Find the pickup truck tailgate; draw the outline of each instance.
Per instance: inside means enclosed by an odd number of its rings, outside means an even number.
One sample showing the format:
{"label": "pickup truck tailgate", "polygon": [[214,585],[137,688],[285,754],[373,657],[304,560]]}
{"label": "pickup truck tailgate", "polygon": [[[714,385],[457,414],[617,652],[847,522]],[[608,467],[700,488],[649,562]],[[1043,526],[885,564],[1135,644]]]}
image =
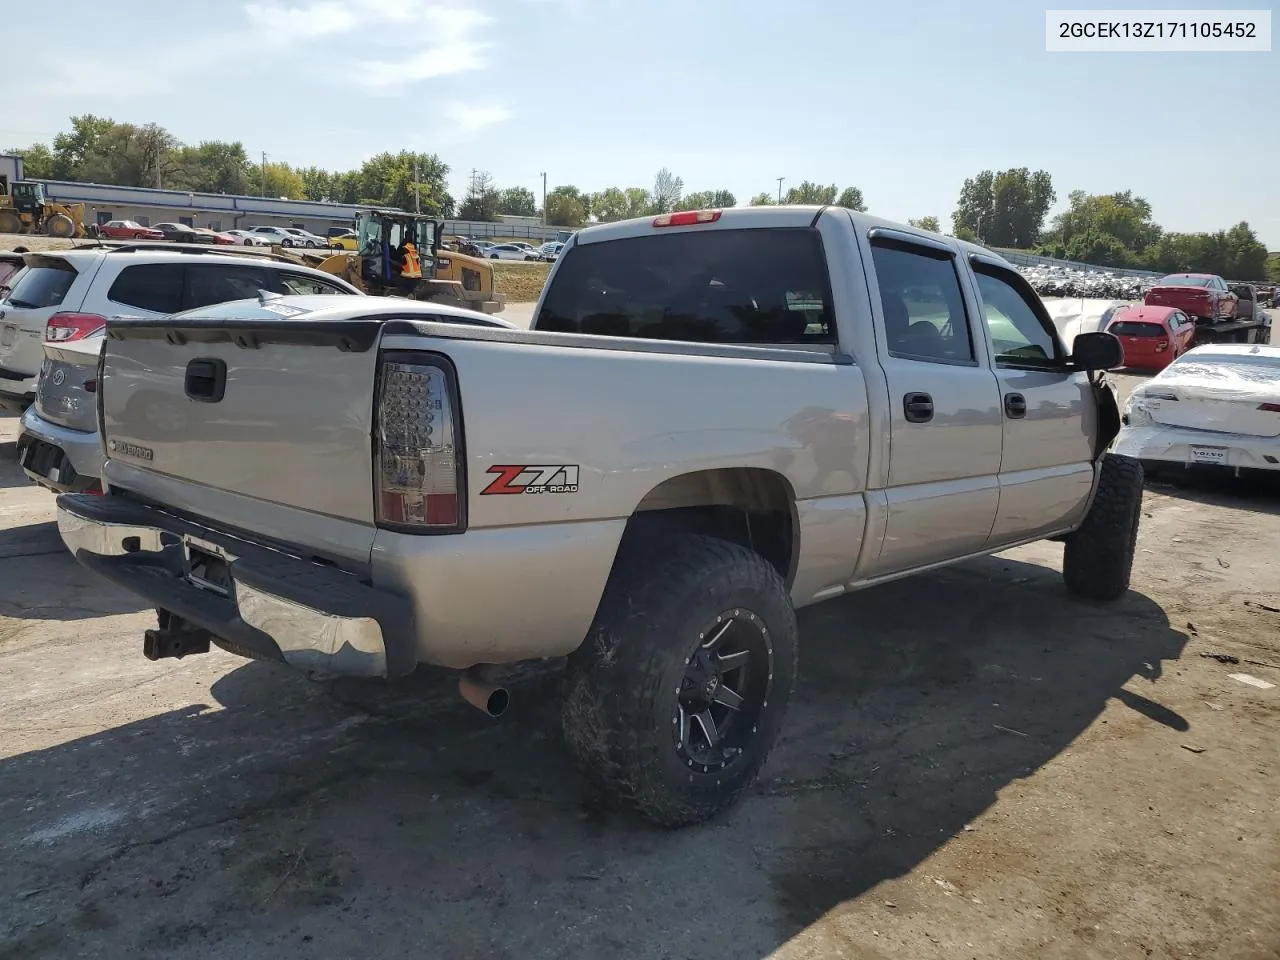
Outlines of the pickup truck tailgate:
{"label": "pickup truck tailgate", "polygon": [[[164,326],[164,321],[133,320],[109,329],[104,362],[102,400],[108,483],[227,524],[366,561],[373,534],[371,413],[376,372],[378,324],[352,321],[280,321],[238,322],[190,328]],[[257,518],[270,518],[276,529],[258,529]],[[325,517],[357,531],[338,533]]]}

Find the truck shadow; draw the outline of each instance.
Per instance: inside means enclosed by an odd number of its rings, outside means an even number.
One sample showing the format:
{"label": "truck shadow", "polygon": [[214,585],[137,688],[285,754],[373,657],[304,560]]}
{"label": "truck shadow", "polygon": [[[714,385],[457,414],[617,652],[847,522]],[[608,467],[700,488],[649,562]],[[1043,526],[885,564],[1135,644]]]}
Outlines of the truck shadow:
{"label": "truck shadow", "polygon": [[[497,722],[458,701],[452,676],[430,670],[397,685],[313,684],[275,665],[224,659],[229,670],[210,687],[217,709],[196,704],[0,761],[0,847],[13,852],[0,866],[0,898],[15,904],[8,931],[0,930],[0,956],[62,956],[91,948],[115,955],[179,957],[216,951],[248,957],[277,957],[286,942],[314,957],[364,955],[370,935],[432,945],[432,955],[456,957],[740,957],[765,955],[825,912],[916,866],[994,803],[1000,790],[1051,761],[1091,724],[1112,697],[1154,722],[1186,730],[1186,720],[1159,704],[1158,687],[1122,690],[1135,677],[1154,683],[1185,643],[1153,601],[1134,593],[1108,607],[1069,600],[1055,571],[1001,557],[895,583],[801,612],[802,670],[786,728],[760,779],[733,809],[709,825],[673,832],[651,828],[585,789],[558,738],[555,669],[531,671],[513,687],[513,707]],[[708,916],[733,935],[708,939]]]}
{"label": "truck shadow", "polygon": [[1271,515],[1280,515],[1280,471],[1247,471],[1237,477],[1228,471],[1217,468],[1146,464],[1146,485],[1149,490],[1164,495],[1206,504]]}

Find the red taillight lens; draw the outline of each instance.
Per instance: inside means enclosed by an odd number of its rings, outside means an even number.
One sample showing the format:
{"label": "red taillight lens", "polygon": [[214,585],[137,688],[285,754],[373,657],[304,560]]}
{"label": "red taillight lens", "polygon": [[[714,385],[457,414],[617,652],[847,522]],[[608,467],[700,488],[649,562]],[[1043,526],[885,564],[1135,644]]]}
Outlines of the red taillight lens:
{"label": "red taillight lens", "polygon": [[457,400],[452,368],[445,358],[422,354],[389,354],[384,358],[379,389],[377,416],[377,448],[375,460],[376,513],[379,524],[424,532],[459,532],[463,527],[463,498],[461,441],[457,424]]}
{"label": "red taillight lens", "polygon": [[709,210],[683,211],[675,213],[659,215],[652,222],[653,227],[681,226],[716,222],[721,216],[722,210]]}
{"label": "red taillight lens", "polygon": [[105,328],[107,321],[106,317],[94,314],[71,312],[63,312],[52,315],[47,322],[45,336],[46,341],[61,342],[80,340],[96,333]]}
{"label": "red taillight lens", "polygon": [[1280,403],[1271,403],[1269,402],[1260,404],[1258,408],[1260,411],[1275,412],[1280,413]]}

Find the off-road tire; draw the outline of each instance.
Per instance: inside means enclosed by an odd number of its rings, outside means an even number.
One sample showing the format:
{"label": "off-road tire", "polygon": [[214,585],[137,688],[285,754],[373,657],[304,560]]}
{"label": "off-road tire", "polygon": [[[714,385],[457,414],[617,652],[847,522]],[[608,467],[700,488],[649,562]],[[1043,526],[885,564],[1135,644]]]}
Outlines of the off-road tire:
{"label": "off-road tire", "polygon": [[[568,659],[561,721],[567,745],[589,779],[655,824],[672,828],[705,821],[733,802],[758,773],[776,739],[794,687],[797,668],[798,638],[795,614],[783,579],[761,555],[727,541],[682,533],[624,543],[586,641]],[[757,616],[771,645],[770,682],[755,726],[737,755],[710,773],[695,770],[679,755],[673,729],[677,687],[699,642],[699,632],[726,610]]]}
{"label": "off-road tire", "polygon": [[1103,456],[1099,486],[1089,512],[1080,528],[1066,537],[1063,564],[1064,579],[1068,590],[1075,595],[1091,600],[1108,601],[1118,599],[1128,590],[1141,514],[1144,474],[1141,462],[1134,458],[1108,453]]}
{"label": "off-road tire", "polygon": [[76,229],[73,220],[68,216],[61,214],[56,214],[46,220],[44,226],[44,231],[47,236],[66,239],[74,236]]}
{"label": "off-road tire", "polygon": [[13,234],[19,234],[22,230],[22,221],[18,215],[8,211],[0,212],[0,233]]}

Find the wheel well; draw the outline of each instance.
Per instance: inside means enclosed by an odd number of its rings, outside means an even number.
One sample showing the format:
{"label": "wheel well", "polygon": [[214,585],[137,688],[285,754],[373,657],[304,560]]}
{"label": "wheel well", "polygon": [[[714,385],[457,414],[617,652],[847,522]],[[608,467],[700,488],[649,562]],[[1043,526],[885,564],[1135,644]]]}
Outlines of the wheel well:
{"label": "wheel well", "polygon": [[756,551],[775,568],[789,586],[793,580],[796,546],[795,497],[789,482],[777,472],[755,468],[731,468],[700,471],[671,478],[658,485],[646,495],[628,521],[622,543],[634,538],[675,533],[692,533],[720,538]]}

